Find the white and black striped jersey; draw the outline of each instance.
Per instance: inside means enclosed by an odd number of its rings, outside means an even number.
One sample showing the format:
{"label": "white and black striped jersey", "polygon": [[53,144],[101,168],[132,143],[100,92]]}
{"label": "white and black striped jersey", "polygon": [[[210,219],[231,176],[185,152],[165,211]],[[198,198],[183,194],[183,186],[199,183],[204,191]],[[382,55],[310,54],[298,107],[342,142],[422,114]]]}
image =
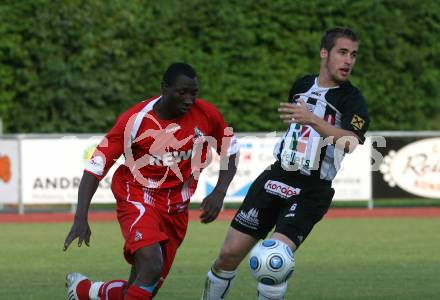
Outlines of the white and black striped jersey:
{"label": "white and black striped jersey", "polygon": [[[365,139],[364,135],[369,125],[369,116],[362,93],[347,80],[338,86],[329,88],[318,86],[318,76],[310,75],[301,78],[294,82],[289,94],[289,102],[295,103],[299,98],[303,99],[309,110],[333,126],[354,132],[362,145]],[[335,177],[345,153],[328,142],[330,138],[324,139],[310,126],[297,124],[293,122],[274,148],[274,155],[284,169],[298,171],[303,175],[331,181]]]}

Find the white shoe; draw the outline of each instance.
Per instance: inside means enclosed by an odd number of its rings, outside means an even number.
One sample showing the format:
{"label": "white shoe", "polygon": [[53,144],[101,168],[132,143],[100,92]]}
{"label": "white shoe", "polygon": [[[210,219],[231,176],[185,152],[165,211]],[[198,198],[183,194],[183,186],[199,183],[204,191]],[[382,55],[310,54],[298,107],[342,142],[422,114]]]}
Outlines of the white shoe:
{"label": "white shoe", "polygon": [[65,283],[67,290],[67,299],[70,300],[79,300],[79,298],[76,291],[77,286],[80,282],[84,280],[88,280],[89,279],[85,276],[79,273],[68,273],[66,276],[66,285]]}
{"label": "white shoe", "polygon": [[67,294],[68,300],[79,300],[79,298],[76,292],[76,289],[79,283],[84,280],[88,280],[92,283],[91,284],[89,291],[89,300],[99,300],[99,291],[104,282],[96,282],[92,281],[85,276],[79,273],[74,272],[76,273],[68,273],[66,276],[66,281],[65,285],[67,289]]}

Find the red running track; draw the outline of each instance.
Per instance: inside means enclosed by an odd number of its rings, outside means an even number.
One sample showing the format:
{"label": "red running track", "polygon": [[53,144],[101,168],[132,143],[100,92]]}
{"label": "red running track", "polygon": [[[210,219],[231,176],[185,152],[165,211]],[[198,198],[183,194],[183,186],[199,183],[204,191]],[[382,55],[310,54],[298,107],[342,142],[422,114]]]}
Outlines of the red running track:
{"label": "red running track", "polygon": [[[344,218],[440,218],[440,207],[428,207],[426,208],[376,208],[371,210],[364,208],[336,208],[330,209],[325,218],[327,219]],[[0,213],[0,223],[48,223],[69,222],[73,222],[73,214],[69,213],[30,213],[22,215],[7,213]],[[116,216],[114,212],[92,212],[88,214],[90,222],[99,221],[116,221]],[[230,221],[235,214],[235,210],[224,210],[219,216],[217,220]],[[190,210],[189,216],[191,221],[197,221],[200,213],[198,210]]]}

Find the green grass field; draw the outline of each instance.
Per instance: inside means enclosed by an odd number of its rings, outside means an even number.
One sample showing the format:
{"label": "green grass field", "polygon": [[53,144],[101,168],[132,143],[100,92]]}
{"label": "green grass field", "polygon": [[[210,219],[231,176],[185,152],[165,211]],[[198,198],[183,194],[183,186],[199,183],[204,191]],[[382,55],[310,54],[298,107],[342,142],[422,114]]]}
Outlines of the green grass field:
{"label": "green grass field", "polygon": [[[296,272],[290,282],[286,299],[400,299],[440,299],[440,219],[331,219],[321,222],[296,254],[297,264]],[[92,236],[91,247],[73,247],[67,252],[62,252],[62,244],[71,224],[0,224],[0,299],[27,300],[33,299],[40,300],[65,299],[64,277],[67,272],[79,271],[94,279],[106,280],[127,277],[129,268],[121,256],[122,242],[118,225],[114,223],[92,223]],[[207,225],[191,222],[187,236],[177,256],[171,273],[156,299],[161,300],[187,300],[199,299],[206,273],[222,242],[229,222],[223,222]],[[255,284],[248,271],[246,264],[242,264],[237,279],[228,299],[256,299]]]}

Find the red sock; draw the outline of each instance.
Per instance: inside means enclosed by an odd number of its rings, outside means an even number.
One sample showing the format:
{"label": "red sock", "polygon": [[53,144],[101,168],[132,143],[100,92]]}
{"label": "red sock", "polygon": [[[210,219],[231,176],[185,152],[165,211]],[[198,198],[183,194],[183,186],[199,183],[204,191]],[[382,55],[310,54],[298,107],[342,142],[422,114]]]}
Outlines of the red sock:
{"label": "red sock", "polygon": [[99,295],[101,300],[123,300],[124,298],[124,293],[123,295],[124,290],[127,286],[127,281],[123,280],[112,280],[114,281],[109,281],[104,283],[101,287],[99,291]]}
{"label": "red sock", "polygon": [[85,279],[78,283],[77,287],[76,288],[76,292],[80,300],[89,300],[89,290],[91,286],[91,281],[87,279]]}
{"label": "red sock", "polygon": [[131,285],[128,289],[126,294],[124,300],[150,300],[153,298],[153,294],[137,286],[133,285]]}

